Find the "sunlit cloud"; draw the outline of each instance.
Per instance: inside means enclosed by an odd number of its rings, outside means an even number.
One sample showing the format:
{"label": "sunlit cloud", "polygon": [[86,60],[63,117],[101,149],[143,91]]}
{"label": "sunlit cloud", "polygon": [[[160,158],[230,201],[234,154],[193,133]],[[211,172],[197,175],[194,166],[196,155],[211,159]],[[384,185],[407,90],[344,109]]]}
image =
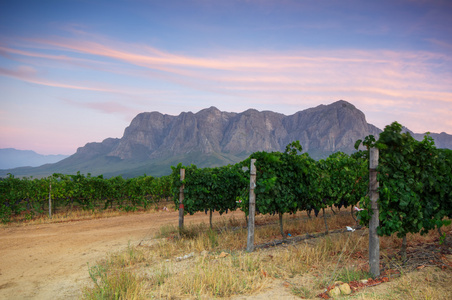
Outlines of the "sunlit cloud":
{"label": "sunlit cloud", "polygon": [[[162,71],[165,73],[147,73],[153,77],[159,77],[179,83],[185,82],[189,84],[199,80],[205,81],[212,85],[221,87],[231,82],[271,84],[275,86],[307,82],[311,84],[316,82],[325,85],[362,83],[367,82],[380,88],[382,84],[400,87],[415,84],[420,89],[429,83],[428,89],[432,89],[432,83],[440,79],[443,83],[451,78],[432,78],[437,64],[451,63],[451,59],[445,55],[423,52],[365,51],[351,49],[340,51],[302,51],[303,56],[298,53],[289,53],[285,56],[278,53],[237,53],[229,52],[219,53],[216,57],[206,58],[174,54],[147,46],[131,45],[102,44],[90,41],[84,41],[59,38],[54,40],[33,40],[39,44],[70,52],[83,54],[91,56],[90,60],[106,58],[123,62],[150,70]],[[55,57],[55,59],[67,59],[67,55]]]}
{"label": "sunlit cloud", "polygon": [[74,61],[90,63],[97,63],[97,61],[70,57],[66,55],[51,55],[37,52],[27,51],[22,50],[13,48],[0,46],[0,54],[2,55],[13,54],[38,58],[42,58],[54,60],[69,61]]}
{"label": "sunlit cloud", "polygon": [[62,101],[71,105],[86,109],[98,111],[102,113],[109,114],[116,114],[123,115],[128,121],[140,111],[129,106],[121,104],[121,103],[113,101],[97,102],[87,102],[75,101],[70,99],[64,98]]}
{"label": "sunlit cloud", "polygon": [[35,68],[28,66],[20,66],[14,70],[2,68],[0,66],[0,76],[5,76],[21,80],[26,82],[52,87],[71,89],[79,90],[83,90],[103,92],[115,93],[120,91],[118,90],[111,89],[99,87],[94,87],[79,85],[61,83],[40,78],[36,76],[37,72]]}
{"label": "sunlit cloud", "polygon": [[96,56],[101,57],[114,59],[127,62],[139,66],[167,71],[177,71],[171,67],[185,68],[183,67],[210,69],[227,70],[247,68],[252,68],[265,67],[267,63],[256,61],[248,61],[243,59],[235,60],[230,60],[226,58],[220,59],[216,59],[200,58],[173,54],[166,52],[147,46],[131,46],[136,49],[123,49],[124,46],[110,46],[91,41],[82,41],[63,38],[53,40],[39,39],[34,39],[28,40],[37,44],[51,46],[58,49]]}
{"label": "sunlit cloud", "polygon": [[23,80],[26,80],[34,76],[37,72],[38,71],[34,68],[29,66],[19,66],[13,70],[0,67],[0,75],[12,77]]}
{"label": "sunlit cloud", "polygon": [[[402,51],[349,49],[333,50],[306,49],[286,51],[261,51],[253,52],[226,50],[206,51],[207,55],[192,55],[172,52],[141,44],[126,44],[101,37],[97,38],[92,34],[79,39],[62,37],[19,40],[12,46],[0,46],[0,52],[32,59],[45,59],[50,61],[80,63],[72,69],[78,74],[91,70],[104,74],[115,74],[122,77],[126,83],[116,84],[95,82],[85,83],[73,79],[59,80],[46,77],[38,71],[39,64],[34,67],[20,66],[15,69],[0,69],[0,75],[47,86],[80,90],[105,92],[130,97],[143,97],[166,90],[161,85],[155,84],[156,80],[165,84],[210,94],[227,96],[239,103],[245,98],[252,103],[262,104],[281,101],[296,108],[302,99],[306,104],[313,99],[326,103],[339,99],[354,100],[372,107],[399,107],[403,109],[414,107],[415,103],[441,103],[449,108],[452,103],[452,57],[443,54],[425,51]],[[106,113],[115,113],[123,111],[126,116],[135,111],[137,106],[130,108],[117,102],[105,102],[80,103],[86,108]],[[140,85],[133,86],[134,78],[143,81]],[[147,86],[144,82],[151,82],[154,86]]]}

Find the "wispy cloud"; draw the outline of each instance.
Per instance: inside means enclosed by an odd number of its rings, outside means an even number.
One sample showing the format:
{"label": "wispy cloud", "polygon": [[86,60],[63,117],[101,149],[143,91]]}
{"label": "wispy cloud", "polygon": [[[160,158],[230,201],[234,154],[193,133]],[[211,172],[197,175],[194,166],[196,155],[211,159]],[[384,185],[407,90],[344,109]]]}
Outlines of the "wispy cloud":
{"label": "wispy cloud", "polygon": [[37,71],[33,67],[25,66],[20,66],[14,70],[4,68],[0,68],[0,76],[5,76],[21,80],[27,82],[46,86],[53,87],[70,89],[91,91],[106,92],[114,93],[120,91],[106,88],[85,86],[82,85],[68,84],[52,81],[40,78],[37,76]]}
{"label": "wispy cloud", "polygon": [[70,57],[66,55],[51,55],[43,53],[28,51],[13,48],[9,47],[0,46],[0,55],[14,54],[18,55],[31,57],[48,59],[53,60],[79,62],[93,63],[97,63],[96,61],[92,60],[82,59],[78,58]]}
{"label": "wispy cloud", "polygon": [[27,79],[34,77],[38,71],[34,68],[29,66],[18,66],[17,68],[13,69],[0,68],[0,75],[11,77],[22,80],[29,80]]}
{"label": "wispy cloud", "polygon": [[[349,49],[335,50],[302,49],[298,51],[263,51],[251,52],[227,50],[205,51],[205,54],[192,55],[185,53],[176,53],[141,44],[128,44],[110,40],[103,37],[96,38],[92,35],[74,38],[61,37],[20,40],[13,46],[0,46],[0,53],[37,59],[45,59],[50,61],[78,63],[74,72],[80,73],[93,70],[106,76],[113,73],[124,78],[124,82],[132,82],[134,77],[143,82],[139,85],[103,83],[92,81],[84,84],[78,80],[57,80],[47,77],[33,67],[20,66],[15,69],[0,68],[0,75],[11,77],[25,81],[48,86],[127,95],[144,95],[165,90],[163,87],[147,86],[144,82],[154,83],[158,80],[169,84],[202,92],[232,96],[239,102],[244,98],[250,101],[283,101],[290,105],[296,105],[302,99],[322,99],[326,102],[339,99],[362,99],[369,105],[391,107],[395,105],[402,108],[413,107],[414,103],[424,103],[435,102],[449,108],[452,103],[452,58],[446,54],[424,51],[402,51]],[[113,102],[93,103],[84,104],[88,108],[109,113],[128,110],[128,106]]]}
{"label": "wispy cloud", "polygon": [[[65,51],[65,55],[48,55],[1,47],[0,50],[8,51],[12,53],[58,60],[77,60],[101,62],[105,63],[104,59],[125,63],[124,70],[126,72],[127,65],[141,67],[150,71],[164,71],[159,75],[155,73],[146,73],[170,80],[173,75],[173,80],[180,81],[184,76],[188,81],[205,80],[211,84],[221,86],[228,82],[237,83],[289,84],[309,82],[330,85],[347,81],[361,83],[366,81],[380,87],[382,83],[396,86],[412,84],[413,80],[424,82],[419,88],[430,83],[429,90],[437,79],[433,78],[425,82],[431,75],[435,75],[435,68],[442,64],[452,64],[452,59],[448,56],[441,54],[425,52],[366,51],[351,49],[338,51],[318,50],[306,50],[295,52],[280,53],[264,52],[253,53],[226,51],[215,53],[208,57],[201,57],[171,53],[144,45],[124,44],[108,41],[102,43],[86,40],[79,40],[64,38],[38,39],[30,40],[40,47],[44,46],[54,50]],[[69,55],[76,53],[89,56],[89,58],[74,58]],[[450,79],[444,77],[443,82]],[[439,84],[434,84],[438,88]]]}
{"label": "wispy cloud", "polygon": [[127,116],[127,121],[130,121],[130,118],[136,115],[138,111],[135,109],[128,106],[115,101],[91,102],[93,101],[85,102],[75,101],[67,98],[63,98],[62,101],[71,105],[87,109],[86,108],[102,112],[108,114],[118,114],[122,115]]}

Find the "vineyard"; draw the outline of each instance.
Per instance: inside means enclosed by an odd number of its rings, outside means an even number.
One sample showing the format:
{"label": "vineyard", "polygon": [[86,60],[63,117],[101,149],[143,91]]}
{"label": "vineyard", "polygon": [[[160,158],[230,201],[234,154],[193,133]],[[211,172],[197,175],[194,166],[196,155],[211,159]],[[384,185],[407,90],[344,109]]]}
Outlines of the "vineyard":
{"label": "vineyard", "polygon": [[[380,151],[380,162],[378,167],[380,223],[377,234],[389,236],[395,234],[402,239],[409,233],[419,233],[424,234],[435,228],[440,232],[441,227],[450,223],[452,216],[452,151],[447,149],[437,149],[432,139],[427,134],[423,141],[417,141],[408,133],[402,133],[402,126],[395,122],[384,129],[377,142],[373,136],[369,136],[355,144],[356,149],[362,144],[368,150],[362,150],[350,155],[338,152],[323,160],[315,161],[306,154],[299,154],[303,148],[297,141],[288,145],[285,152],[255,152],[248,159],[233,166],[228,166],[211,169],[197,169],[194,165],[173,167],[172,179],[173,197],[177,208],[179,204],[179,189],[184,184],[184,211],[190,214],[200,211],[211,212],[217,210],[221,213],[239,209],[247,214],[249,205],[248,193],[250,173],[249,168],[251,159],[256,159],[256,214],[279,214],[281,234],[285,239],[286,234],[283,228],[283,215],[287,213],[292,214],[298,211],[306,211],[310,217],[312,210],[316,216],[321,210],[325,216],[325,209],[329,207],[335,209],[361,207],[358,217],[362,225],[368,225],[370,218],[370,201],[368,196],[369,174],[368,163],[369,147],[377,147]],[[179,175],[182,168],[186,169],[186,177],[182,182]],[[326,232],[328,227],[325,219]]]}
{"label": "vineyard", "polygon": [[[335,211],[342,208],[362,207],[358,215],[361,225],[367,225],[370,218],[370,203],[368,195],[369,175],[368,158],[370,146],[380,149],[380,158],[378,167],[380,223],[378,235],[397,235],[402,239],[409,233],[424,233],[450,223],[452,216],[452,151],[436,148],[432,139],[427,134],[423,141],[417,141],[408,133],[402,133],[402,126],[396,122],[385,128],[376,141],[372,135],[356,143],[355,147],[363,149],[351,155],[338,152],[323,160],[315,161],[306,153],[301,154],[303,149],[298,140],[289,144],[284,152],[255,152],[247,159],[237,164],[214,168],[199,169],[195,165],[174,167],[171,175],[158,178],[143,176],[131,179],[124,179],[120,176],[108,179],[81,174],[71,175],[56,174],[42,179],[8,177],[0,180],[0,215],[2,222],[8,222],[13,217],[21,216],[26,219],[63,209],[70,210],[77,208],[88,210],[112,208],[128,211],[148,208],[162,199],[171,197],[179,208],[179,194],[182,185],[184,194],[183,208],[185,213],[192,214],[200,211],[225,213],[239,209],[248,214],[250,166],[251,159],[256,159],[256,214],[278,214],[281,234],[285,239],[286,234],[283,227],[283,214],[305,211],[316,216],[330,207]],[[181,180],[180,169],[185,169],[185,178]],[[328,224],[325,218],[326,232]]]}
{"label": "vineyard", "polygon": [[147,209],[152,205],[163,199],[171,196],[171,183],[169,177],[155,178],[151,176],[145,176],[129,179],[125,179],[119,176],[105,180],[102,176],[93,177],[78,173],[74,175],[54,174],[48,177],[39,179],[27,178],[18,179],[12,175],[0,180],[0,217],[2,222],[9,222],[13,216],[17,218],[28,219],[49,213],[49,216],[59,210],[71,211],[75,209],[92,210],[101,210],[112,208],[127,211],[135,211],[139,209]]}

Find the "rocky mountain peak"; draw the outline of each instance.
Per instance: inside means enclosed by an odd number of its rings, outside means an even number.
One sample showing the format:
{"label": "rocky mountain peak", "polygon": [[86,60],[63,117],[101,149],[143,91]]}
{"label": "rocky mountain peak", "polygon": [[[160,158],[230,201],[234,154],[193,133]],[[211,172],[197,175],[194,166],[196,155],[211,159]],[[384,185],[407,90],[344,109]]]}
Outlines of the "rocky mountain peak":
{"label": "rocky mountain peak", "polygon": [[[106,139],[101,143],[89,143],[79,148],[75,154],[57,163],[44,166],[29,171],[25,168],[20,168],[21,173],[14,174],[27,176],[32,175],[47,176],[53,173],[66,172],[70,174],[80,171],[84,173],[103,174],[107,177],[121,175],[128,177],[146,174],[157,176],[165,175],[171,172],[170,165],[177,165],[180,161],[184,164],[195,164],[199,167],[210,167],[239,162],[253,152],[260,151],[284,151],[287,144],[299,140],[305,152],[315,159],[324,158],[334,152],[340,151],[351,153],[355,151],[354,147],[355,141],[371,134],[377,136],[382,131],[367,122],[364,113],[346,101],[340,100],[328,105],[321,105],[298,112],[288,116],[270,111],[261,111],[250,109],[240,113],[221,111],[214,106],[195,112],[182,112],[177,117],[157,112],[144,112],[137,115],[126,129],[121,139]],[[444,133],[432,135],[438,148],[452,148],[452,136]],[[412,134],[417,139],[422,139],[424,134]]]}
{"label": "rocky mountain peak", "polygon": [[241,113],[235,113],[223,112],[213,106],[202,110],[196,113],[184,112],[177,116],[168,116],[157,112],[141,113],[133,119],[130,126],[126,128],[124,135],[118,145],[107,155],[118,157],[122,159],[130,159],[134,157],[134,151],[153,159],[193,152],[208,153],[227,153],[231,154],[250,153],[257,151],[283,151],[286,145],[294,140],[299,140],[306,151],[313,151],[318,154],[338,151],[351,152],[355,141],[369,134],[378,134],[379,130],[366,122],[364,114],[347,101],[341,100],[328,105],[321,105],[289,116],[269,111],[259,111],[255,109],[249,109]]}

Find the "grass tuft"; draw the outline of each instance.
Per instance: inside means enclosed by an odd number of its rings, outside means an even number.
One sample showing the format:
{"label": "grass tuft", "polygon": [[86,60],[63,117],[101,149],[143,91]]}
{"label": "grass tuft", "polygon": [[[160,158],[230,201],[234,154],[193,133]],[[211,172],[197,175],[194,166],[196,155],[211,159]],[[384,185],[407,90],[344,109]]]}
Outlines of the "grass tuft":
{"label": "grass tuft", "polygon": [[146,297],[143,287],[143,279],[139,278],[133,271],[122,269],[112,270],[98,266],[89,267],[89,274],[96,287],[92,288],[85,288],[83,296],[84,299],[145,299]]}
{"label": "grass tuft", "polygon": [[366,271],[358,269],[355,267],[345,267],[340,270],[339,271],[336,277],[336,280],[339,281],[345,282],[358,281],[364,279],[373,278],[372,274]]}

